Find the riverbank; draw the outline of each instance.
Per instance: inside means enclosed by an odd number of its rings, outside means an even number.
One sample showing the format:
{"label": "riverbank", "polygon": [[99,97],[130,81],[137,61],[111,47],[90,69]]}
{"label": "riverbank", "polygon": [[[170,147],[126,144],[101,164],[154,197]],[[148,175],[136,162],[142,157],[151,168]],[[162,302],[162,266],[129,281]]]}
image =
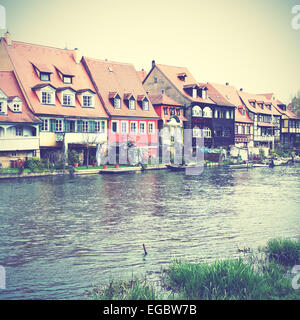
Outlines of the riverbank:
{"label": "riverbank", "polygon": [[101,288],[95,288],[87,297],[88,299],[103,300],[159,300],[163,299],[174,300],[180,299],[185,300],[300,300],[300,285],[293,269],[295,265],[300,264],[300,241],[285,239],[274,239],[269,241],[265,247],[259,249],[255,255],[249,248],[239,249],[245,257],[236,259],[219,260],[209,264],[205,263],[199,264],[181,260],[174,260],[167,269],[163,270],[159,284],[143,279],[137,279],[113,281]]}

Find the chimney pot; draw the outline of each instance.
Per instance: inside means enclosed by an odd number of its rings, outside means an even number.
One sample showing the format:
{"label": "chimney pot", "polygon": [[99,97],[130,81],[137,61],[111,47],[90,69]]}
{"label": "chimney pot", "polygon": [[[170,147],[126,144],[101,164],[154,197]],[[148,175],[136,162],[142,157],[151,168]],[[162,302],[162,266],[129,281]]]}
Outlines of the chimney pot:
{"label": "chimney pot", "polygon": [[152,60],[152,67],[156,66],[155,65],[155,60]]}
{"label": "chimney pot", "polygon": [[162,89],[162,94],[165,94],[165,89]]}
{"label": "chimney pot", "polygon": [[243,91],[243,88],[240,88],[240,91]]}
{"label": "chimney pot", "polygon": [[226,86],[230,85],[229,84],[229,82],[226,82]]}

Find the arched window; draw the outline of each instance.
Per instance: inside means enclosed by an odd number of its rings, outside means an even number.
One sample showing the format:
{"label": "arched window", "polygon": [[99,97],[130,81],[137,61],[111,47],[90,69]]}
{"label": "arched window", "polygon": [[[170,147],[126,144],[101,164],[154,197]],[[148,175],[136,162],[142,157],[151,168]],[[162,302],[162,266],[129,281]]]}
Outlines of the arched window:
{"label": "arched window", "polygon": [[197,105],[195,105],[192,109],[192,115],[195,116],[202,117],[203,113],[202,114],[202,109]]}
{"label": "arched window", "polygon": [[226,113],[226,117],[225,115],[226,119],[230,119],[230,113],[227,109]]}
{"label": "arched window", "polygon": [[212,118],[212,111],[209,107],[205,107],[203,110],[203,117],[208,118]]}
{"label": "arched window", "polygon": [[203,131],[204,137],[205,138],[211,138],[211,129],[207,127],[204,127]]}

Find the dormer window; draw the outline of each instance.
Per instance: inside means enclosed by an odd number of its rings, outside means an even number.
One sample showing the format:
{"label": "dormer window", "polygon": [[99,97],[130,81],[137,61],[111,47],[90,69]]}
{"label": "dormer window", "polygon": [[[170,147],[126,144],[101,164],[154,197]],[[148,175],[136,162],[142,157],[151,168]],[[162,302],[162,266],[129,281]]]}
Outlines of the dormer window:
{"label": "dormer window", "polygon": [[121,99],[119,97],[115,97],[114,100],[114,108],[116,109],[120,109],[121,107]]}
{"label": "dormer window", "polygon": [[149,109],[149,104],[148,99],[147,101],[146,99],[142,101],[142,107],[144,111],[148,111]]}
{"label": "dormer window", "polygon": [[132,110],[136,109],[136,103],[134,99],[130,99],[129,102],[129,109]]}
{"label": "dormer window", "polygon": [[93,105],[93,96],[89,95],[83,95],[83,107],[92,107]]}
{"label": "dormer window", "polygon": [[18,103],[14,103],[13,106],[13,112],[21,112],[21,105]]}
{"label": "dormer window", "polygon": [[207,99],[207,90],[206,89],[202,89],[202,97],[203,99]]}
{"label": "dormer window", "polygon": [[54,104],[54,93],[49,91],[42,91],[42,95],[41,102],[42,104],[49,105]]}
{"label": "dormer window", "polygon": [[40,72],[40,80],[43,81],[50,81],[50,73]]}
{"label": "dormer window", "polygon": [[72,84],[72,77],[70,76],[65,76],[64,74],[63,78],[63,82],[66,84]]}
{"label": "dormer window", "polygon": [[197,98],[197,90],[198,89],[194,88],[192,90],[192,96],[194,99]]}
{"label": "dormer window", "polygon": [[74,106],[74,94],[69,94],[63,93],[63,105],[68,106]]}
{"label": "dormer window", "polygon": [[255,100],[249,100],[250,105],[254,108],[256,107],[256,103]]}
{"label": "dormer window", "polygon": [[184,81],[185,81],[186,75],[187,77],[186,73],[179,73],[178,76],[179,80]]}

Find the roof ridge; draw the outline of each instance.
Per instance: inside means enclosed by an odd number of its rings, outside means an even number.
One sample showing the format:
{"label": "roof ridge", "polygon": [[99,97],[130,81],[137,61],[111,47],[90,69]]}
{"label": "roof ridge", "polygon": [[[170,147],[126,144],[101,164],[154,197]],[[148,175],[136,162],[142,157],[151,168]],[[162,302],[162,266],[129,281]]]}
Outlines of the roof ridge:
{"label": "roof ridge", "polygon": [[133,63],[127,62],[121,62],[109,60],[104,60],[97,58],[93,58],[85,56],[82,57],[88,60],[96,61],[97,62],[101,62],[109,64],[109,63],[114,64],[124,65],[133,66],[135,70],[135,67]]}
{"label": "roof ridge", "polygon": [[65,51],[70,51],[70,52],[74,50],[76,48],[72,49],[67,49],[51,46],[47,45],[39,44],[28,42],[21,41],[15,40],[13,40],[12,43],[22,44],[34,46],[49,48],[54,49]]}

